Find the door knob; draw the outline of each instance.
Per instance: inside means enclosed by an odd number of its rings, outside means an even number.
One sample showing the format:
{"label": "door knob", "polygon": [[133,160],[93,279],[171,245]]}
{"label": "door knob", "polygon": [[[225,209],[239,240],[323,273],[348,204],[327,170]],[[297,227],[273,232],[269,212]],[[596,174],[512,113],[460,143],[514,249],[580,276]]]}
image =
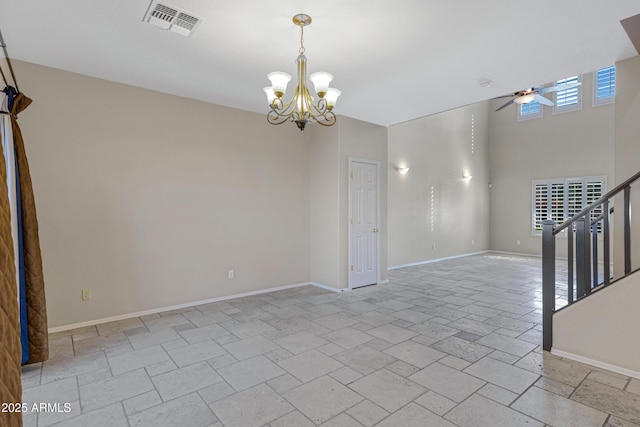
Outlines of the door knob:
{"label": "door knob", "polygon": [[379,231],[378,228],[374,228],[373,227],[372,232],[377,233]]}

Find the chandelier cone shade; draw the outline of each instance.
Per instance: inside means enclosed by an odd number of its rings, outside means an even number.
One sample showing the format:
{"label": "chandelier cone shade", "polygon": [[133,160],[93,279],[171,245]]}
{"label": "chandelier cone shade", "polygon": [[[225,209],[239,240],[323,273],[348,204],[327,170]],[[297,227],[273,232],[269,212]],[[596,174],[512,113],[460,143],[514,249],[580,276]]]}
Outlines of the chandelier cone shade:
{"label": "chandelier cone shade", "polygon": [[336,117],[333,110],[341,93],[338,89],[328,87],[333,79],[333,75],[327,72],[315,72],[308,77],[313,84],[318,101],[312,96],[307,83],[307,59],[305,55],[304,40],[304,27],[311,24],[311,17],[304,14],[298,14],[293,17],[293,22],[300,27],[301,33],[299,55],[296,60],[297,70],[297,83],[293,97],[288,101],[284,100],[288,84],[292,78],[289,74],[282,72],[271,72],[267,76],[272,85],[264,88],[270,108],[267,117],[268,122],[275,125],[289,121],[295,123],[302,132],[308,123],[318,123],[325,126],[330,126],[336,123]]}

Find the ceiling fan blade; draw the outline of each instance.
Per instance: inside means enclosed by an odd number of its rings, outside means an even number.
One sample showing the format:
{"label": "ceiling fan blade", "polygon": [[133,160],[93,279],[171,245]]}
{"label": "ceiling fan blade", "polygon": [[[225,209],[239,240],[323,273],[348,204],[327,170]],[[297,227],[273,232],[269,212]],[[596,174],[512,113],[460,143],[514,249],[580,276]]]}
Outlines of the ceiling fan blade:
{"label": "ceiling fan blade", "polygon": [[536,94],[535,97],[535,102],[539,102],[541,104],[549,106],[553,106],[555,105],[554,102],[553,102],[547,98],[538,94]]}
{"label": "ceiling fan blade", "polygon": [[510,105],[513,103],[514,103],[515,98],[510,100],[497,109],[496,108],[496,112],[501,110]]}
{"label": "ceiling fan blade", "polygon": [[579,86],[583,83],[581,82],[572,82],[574,83],[569,83],[543,88],[538,91],[538,93],[546,93],[569,89]]}
{"label": "ceiling fan blade", "polygon": [[491,99],[500,99],[505,98],[512,97],[516,96],[513,94],[507,94],[509,95],[498,96]]}

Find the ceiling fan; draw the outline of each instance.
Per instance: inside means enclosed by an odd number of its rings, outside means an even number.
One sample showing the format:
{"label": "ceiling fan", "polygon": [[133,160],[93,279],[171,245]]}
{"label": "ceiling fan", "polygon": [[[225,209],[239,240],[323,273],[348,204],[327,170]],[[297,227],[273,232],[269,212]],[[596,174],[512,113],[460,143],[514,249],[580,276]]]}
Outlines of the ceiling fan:
{"label": "ceiling fan", "polygon": [[549,106],[555,106],[554,102],[543,96],[542,94],[571,89],[581,85],[579,81],[547,87],[541,87],[541,86],[530,88],[508,95],[498,97],[494,99],[513,97],[507,102],[499,107],[496,111],[501,110],[514,103],[519,104],[527,104],[533,102],[538,102],[541,104]]}

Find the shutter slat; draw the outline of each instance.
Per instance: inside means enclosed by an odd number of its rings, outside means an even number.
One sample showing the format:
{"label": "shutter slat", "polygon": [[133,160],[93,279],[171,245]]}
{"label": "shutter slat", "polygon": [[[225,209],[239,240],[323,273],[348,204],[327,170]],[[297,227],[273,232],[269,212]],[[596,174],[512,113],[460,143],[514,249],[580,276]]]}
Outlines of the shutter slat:
{"label": "shutter slat", "polygon": [[[579,103],[580,86],[562,90],[556,91],[556,108],[560,108],[565,107],[571,105],[575,105]],[[559,86],[565,84],[575,83],[580,81],[579,76],[575,76],[564,79],[559,80],[555,83]]]}
{"label": "shutter slat", "polygon": [[535,189],[534,227],[536,231],[542,231],[542,221],[548,219],[548,184],[536,184]]}
{"label": "shutter slat", "polygon": [[596,93],[596,100],[600,101],[608,99],[615,97],[615,66],[612,66],[601,69],[596,72],[597,76]]}
{"label": "shutter slat", "polygon": [[551,203],[550,212],[551,220],[561,223],[564,222],[564,183],[551,183]]}
{"label": "shutter slat", "polygon": [[532,102],[525,104],[521,104],[520,107],[521,108],[520,113],[521,115],[525,115],[536,114],[540,112],[541,107],[540,103],[536,102]]}

